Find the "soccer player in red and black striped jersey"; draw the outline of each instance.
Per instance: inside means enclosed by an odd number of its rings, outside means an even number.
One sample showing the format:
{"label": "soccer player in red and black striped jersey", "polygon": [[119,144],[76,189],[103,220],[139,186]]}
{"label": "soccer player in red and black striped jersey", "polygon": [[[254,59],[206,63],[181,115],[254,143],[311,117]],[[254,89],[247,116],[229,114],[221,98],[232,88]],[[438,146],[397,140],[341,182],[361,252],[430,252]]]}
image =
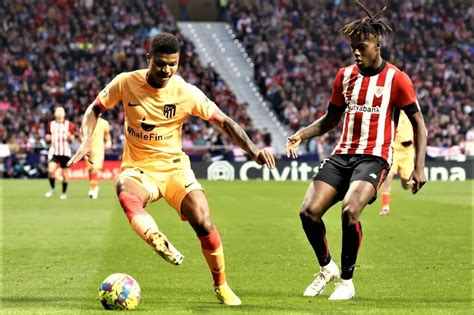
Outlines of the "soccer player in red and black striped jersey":
{"label": "soccer player in red and black striped jersey", "polygon": [[61,199],[68,199],[66,194],[69,175],[69,169],[67,168],[67,164],[72,154],[70,144],[73,141],[75,129],[73,123],[66,119],[65,111],[63,107],[57,107],[54,114],[55,119],[49,123],[45,140],[49,143],[51,143],[48,153],[48,176],[51,189],[45,193],[45,197],[49,198],[53,196],[55,189],[55,173],[58,163],[62,170],[62,192],[60,196]]}
{"label": "soccer player in red and black striped jersey", "polygon": [[[343,117],[343,128],[340,140],[331,156],[322,161],[318,171],[308,189],[301,208],[300,216],[305,233],[315,253],[321,268],[315,279],[304,292],[304,296],[313,296],[321,294],[327,283],[340,276],[341,280],[329,298],[331,300],[349,300],[356,294],[352,279],[362,235],[360,216],[365,206],[375,200],[377,191],[392,163],[393,150],[391,145],[395,136],[399,114],[402,109],[407,115],[412,125],[415,137],[415,167],[409,180],[412,184],[412,192],[415,193],[427,182],[424,173],[426,142],[426,129],[413,86],[409,77],[395,66],[381,59],[381,39],[391,31],[390,27],[377,18],[387,9],[385,8],[373,16],[362,4],[356,1],[367,13],[369,17],[358,19],[344,26],[340,31],[349,38],[355,63],[338,71],[335,80],[329,105],[325,115],[310,125],[300,130],[288,138],[286,152],[288,157],[296,158],[298,146],[302,140],[322,135],[338,125],[339,120]],[[342,238],[341,271],[332,259],[326,239],[326,230],[322,217],[328,209],[342,199]]]}

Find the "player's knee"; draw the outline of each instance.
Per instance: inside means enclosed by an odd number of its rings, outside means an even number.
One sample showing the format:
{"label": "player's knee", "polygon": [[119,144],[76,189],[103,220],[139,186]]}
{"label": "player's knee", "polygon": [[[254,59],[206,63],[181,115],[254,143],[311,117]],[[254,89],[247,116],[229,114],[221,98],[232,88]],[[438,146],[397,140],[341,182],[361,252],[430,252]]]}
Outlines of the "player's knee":
{"label": "player's knee", "polygon": [[119,178],[117,182],[116,183],[116,192],[117,196],[120,196],[121,193],[124,192],[128,191],[127,186],[126,180],[123,178]]}
{"label": "player's knee", "polygon": [[127,191],[122,191],[118,196],[119,201],[123,210],[129,221],[130,223],[135,215],[142,215],[146,214],[145,210],[143,208],[143,203],[141,199],[139,197],[132,193]]}
{"label": "player's knee", "polygon": [[215,228],[212,222],[210,215],[209,210],[205,207],[196,204],[192,207],[188,207],[184,214],[187,219],[197,234],[197,235],[202,236],[209,235]]}
{"label": "player's knee", "polygon": [[359,222],[359,214],[360,212],[356,207],[349,203],[344,205],[342,211],[342,221],[343,225],[353,225]]}
{"label": "player's knee", "polygon": [[125,192],[130,193],[134,195],[142,202],[142,206],[144,207],[148,204],[150,197],[150,196],[146,190],[142,189],[138,184],[134,184],[133,182],[127,184],[127,180],[123,178],[119,178],[119,179],[116,184],[116,193],[120,201],[120,197],[123,192]]}
{"label": "player's knee", "polygon": [[211,221],[209,220],[210,221],[205,221],[201,222],[201,224],[196,227],[196,233],[200,236],[205,236],[211,234],[211,233],[215,228]]}
{"label": "player's knee", "polygon": [[123,178],[119,178],[117,182],[116,183],[116,192],[117,196],[120,196],[120,193],[124,191],[125,191],[125,184]]}
{"label": "player's knee", "polygon": [[301,220],[303,221],[309,219],[310,219],[315,222],[321,219],[321,215],[320,211],[315,211],[314,209],[312,210],[306,207],[302,207],[299,214]]}

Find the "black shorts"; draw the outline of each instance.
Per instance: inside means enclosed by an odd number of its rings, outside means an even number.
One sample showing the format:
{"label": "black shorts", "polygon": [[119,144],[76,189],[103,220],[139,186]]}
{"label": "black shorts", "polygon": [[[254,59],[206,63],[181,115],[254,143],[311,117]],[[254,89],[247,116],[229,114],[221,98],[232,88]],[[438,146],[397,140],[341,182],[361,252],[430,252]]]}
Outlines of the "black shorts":
{"label": "black shorts", "polygon": [[[320,180],[334,187],[338,191],[337,199],[342,200],[347,192],[351,183],[358,180],[366,181],[372,184],[377,191],[384,180],[390,168],[388,163],[380,157],[371,155],[355,154],[344,154],[340,155],[333,155],[325,159],[320,163],[318,172],[313,176],[313,180]],[[376,193],[374,197],[369,203],[370,204],[374,202],[377,198]]]}
{"label": "black shorts", "polygon": [[53,155],[49,162],[52,162],[59,163],[61,168],[65,168],[67,167],[67,163],[71,157],[62,155]]}

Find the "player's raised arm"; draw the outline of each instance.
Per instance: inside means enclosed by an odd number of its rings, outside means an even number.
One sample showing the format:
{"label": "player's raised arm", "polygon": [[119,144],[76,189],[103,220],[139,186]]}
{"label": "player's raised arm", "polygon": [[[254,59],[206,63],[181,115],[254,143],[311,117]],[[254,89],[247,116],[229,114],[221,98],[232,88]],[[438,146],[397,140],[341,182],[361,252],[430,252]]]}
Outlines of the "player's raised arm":
{"label": "player's raised arm", "polygon": [[236,122],[219,110],[216,114],[211,121],[214,125],[228,136],[231,140],[245,151],[256,162],[261,165],[265,164],[270,168],[275,168],[275,160],[273,155],[267,150],[259,150],[251,140],[246,133]]}
{"label": "player's raised arm", "polygon": [[94,101],[86,110],[81,124],[80,135],[82,141],[80,146],[75,154],[71,158],[66,165],[69,167],[73,165],[89,154],[91,150],[91,137],[95,128],[99,116],[103,109]]}
{"label": "player's raised arm", "polygon": [[409,180],[412,182],[412,190],[413,194],[417,193],[423,186],[427,181],[424,171],[425,163],[426,148],[427,138],[427,130],[421,112],[417,111],[407,115],[412,124],[414,133],[415,153],[415,166],[412,174]]}
{"label": "player's raised arm", "polygon": [[337,126],[345,110],[332,104],[330,104],[327,111],[325,115],[306,127],[301,129],[291,136],[288,139],[286,146],[286,153],[288,158],[297,158],[297,149],[302,140],[322,135]]}

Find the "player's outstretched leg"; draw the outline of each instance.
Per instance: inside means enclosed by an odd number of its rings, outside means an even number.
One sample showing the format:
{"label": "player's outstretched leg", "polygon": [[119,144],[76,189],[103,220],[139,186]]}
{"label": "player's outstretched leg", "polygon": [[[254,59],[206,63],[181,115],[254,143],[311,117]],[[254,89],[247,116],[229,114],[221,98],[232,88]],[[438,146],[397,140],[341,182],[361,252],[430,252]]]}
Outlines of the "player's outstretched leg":
{"label": "player's outstretched leg", "polygon": [[210,234],[206,236],[198,236],[201,243],[201,248],[212,274],[214,285],[214,292],[220,303],[233,306],[241,305],[241,300],[232,290],[226,282],[224,253],[219,233],[215,227]]}
{"label": "player's outstretched leg", "polygon": [[126,191],[122,191],[119,195],[119,201],[132,227],[140,237],[144,240],[166,261],[175,265],[179,265],[184,261],[184,256],[170,243],[165,235],[159,230],[155,221],[143,208],[143,203],[137,196],[130,192]]}

